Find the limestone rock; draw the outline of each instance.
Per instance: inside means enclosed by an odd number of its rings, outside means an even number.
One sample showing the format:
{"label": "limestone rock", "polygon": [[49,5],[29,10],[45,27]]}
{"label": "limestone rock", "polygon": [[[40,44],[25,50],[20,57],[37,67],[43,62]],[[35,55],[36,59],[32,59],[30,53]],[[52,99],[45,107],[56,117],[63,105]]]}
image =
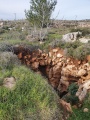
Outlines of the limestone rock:
{"label": "limestone rock", "polygon": [[3,86],[7,88],[12,89],[15,87],[16,83],[16,79],[13,77],[7,77],[9,78],[5,78],[4,77]]}
{"label": "limestone rock", "polygon": [[68,103],[65,101],[61,99],[60,102],[61,106],[62,104],[63,109],[70,113],[72,113],[73,112],[71,107],[70,103]]}
{"label": "limestone rock", "polygon": [[90,42],[90,39],[84,38],[85,37],[79,39],[79,41],[83,43],[88,43],[89,40]]}
{"label": "limestone rock", "polygon": [[77,40],[78,36],[78,35],[82,35],[82,32],[73,32],[71,33],[70,33],[63,35],[62,40],[66,42],[73,42]]}
{"label": "limestone rock", "polygon": [[[89,88],[89,82],[88,82],[90,79],[90,66],[88,62],[90,61],[90,55],[86,57],[86,60],[82,61],[73,58],[69,58],[65,57],[64,52],[65,51],[59,48],[54,48],[49,50],[48,55],[44,50],[43,52],[39,49],[32,51],[27,50],[29,49],[22,47],[24,46],[19,46],[17,50],[15,47],[15,51],[14,53],[19,56],[18,57],[21,61],[23,63],[27,65],[33,69],[33,70],[38,71],[43,74],[47,77],[50,84],[57,90],[61,92],[62,91],[67,91],[68,86],[72,83],[75,82],[77,82],[80,87],[79,88],[76,94],[79,98],[81,102],[82,101],[86,95]],[[76,39],[78,34],[82,34],[78,32],[74,33],[71,33],[67,35],[71,41],[75,40]],[[67,38],[66,36],[65,40]],[[68,42],[68,39],[67,40]]]}
{"label": "limestone rock", "polygon": [[79,77],[82,76],[86,74],[86,70],[82,69],[80,69],[77,73],[78,78]]}
{"label": "limestone rock", "polygon": [[90,80],[86,80],[88,81],[84,81],[86,82],[82,84],[79,86],[78,92],[77,90],[76,95],[78,97],[80,101],[83,101],[87,93],[87,92],[90,88]]}
{"label": "limestone rock", "polygon": [[88,108],[84,108],[83,111],[84,112],[88,112],[89,111]]}
{"label": "limestone rock", "polygon": [[33,62],[31,66],[33,69],[38,69],[39,65],[39,62]]}

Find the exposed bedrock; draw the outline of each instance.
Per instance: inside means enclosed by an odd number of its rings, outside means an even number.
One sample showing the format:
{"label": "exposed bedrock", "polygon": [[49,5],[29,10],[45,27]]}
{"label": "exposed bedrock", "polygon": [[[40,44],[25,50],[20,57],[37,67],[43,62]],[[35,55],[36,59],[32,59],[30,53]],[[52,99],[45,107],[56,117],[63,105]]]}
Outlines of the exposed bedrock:
{"label": "exposed bedrock", "polygon": [[[67,89],[70,84],[74,82],[78,83],[78,85],[81,84],[86,83],[84,82],[90,80],[90,66],[88,61],[90,61],[90,57],[86,57],[89,58],[83,61],[82,61],[75,59],[71,58],[67,58],[64,54],[63,50],[59,48],[50,49],[48,53],[43,52],[39,49],[31,51],[31,50],[22,46],[20,46],[15,48],[14,49],[14,53],[17,54],[18,58],[20,59],[23,64],[25,64],[32,69],[37,72],[38,72],[48,78],[48,82],[53,86],[53,88],[57,90],[60,94],[64,92],[67,92]],[[87,89],[88,91],[88,88]]]}

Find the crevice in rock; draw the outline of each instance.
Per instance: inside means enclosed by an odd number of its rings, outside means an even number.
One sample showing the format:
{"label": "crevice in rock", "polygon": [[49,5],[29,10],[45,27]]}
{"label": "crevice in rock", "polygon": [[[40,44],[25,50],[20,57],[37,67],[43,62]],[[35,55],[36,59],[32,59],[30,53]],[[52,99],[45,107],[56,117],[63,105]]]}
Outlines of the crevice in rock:
{"label": "crevice in rock", "polygon": [[40,71],[43,76],[47,78],[48,78],[48,76],[46,72],[46,67],[48,66],[43,66],[39,65],[38,70],[39,71]]}
{"label": "crevice in rock", "polygon": [[[41,49],[33,50],[33,51],[24,47],[20,46],[18,47],[14,48],[14,52],[18,57],[21,61],[21,63],[25,64],[30,68],[36,72],[38,72],[46,78],[48,79],[48,83],[55,89],[60,98],[63,98],[67,93],[68,95],[68,87],[73,83],[77,83],[77,85],[83,84],[83,82],[88,81],[86,80],[90,79],[90,74],[89,69],[90,71],[90,66],[88,62],[88,60],[81,61],[76,59],[70,58],[65,57],[62,50],[59,48],[55,48],[51,49],[48,53],[46,53],[40,50]],[[77,96],[80,98],[81,100],[81,96]],[[89,82],[88,83],[89,85]]]}

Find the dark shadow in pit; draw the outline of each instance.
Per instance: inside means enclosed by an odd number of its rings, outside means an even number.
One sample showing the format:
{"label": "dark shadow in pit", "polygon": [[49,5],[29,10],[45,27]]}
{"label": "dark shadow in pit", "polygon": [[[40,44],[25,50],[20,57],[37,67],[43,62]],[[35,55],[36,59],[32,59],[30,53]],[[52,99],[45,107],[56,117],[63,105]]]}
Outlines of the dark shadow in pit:
{"label": "dark shadow in pit", "polygon": [[48,77],[46,70],[46,67],[48,66],[43,66],[39,65],[38,70],[41,72],[42,76],[46,77],[47,79]]}

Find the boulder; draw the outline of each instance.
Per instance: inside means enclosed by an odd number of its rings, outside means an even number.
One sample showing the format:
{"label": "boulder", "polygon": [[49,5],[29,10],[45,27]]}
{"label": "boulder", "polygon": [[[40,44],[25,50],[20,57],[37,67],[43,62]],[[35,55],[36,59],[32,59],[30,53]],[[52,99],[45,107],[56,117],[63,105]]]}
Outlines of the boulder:
{"label": "boulder", "polygon": [[90,80],[85,81],[83,84],[80,85],[78,91],[76,93],[77,98],[78,97],[80,101],[83,101],[84,100],[86,95],[87,95],[87,92],[90,88]]}
{"label": "boulder", "polygon": [[71,33],[70,33],[63,35],[62,40],[66,42],[73,42],[77,40],[78,36],[78,35],[82,35],[82,32],[73,32]]}

